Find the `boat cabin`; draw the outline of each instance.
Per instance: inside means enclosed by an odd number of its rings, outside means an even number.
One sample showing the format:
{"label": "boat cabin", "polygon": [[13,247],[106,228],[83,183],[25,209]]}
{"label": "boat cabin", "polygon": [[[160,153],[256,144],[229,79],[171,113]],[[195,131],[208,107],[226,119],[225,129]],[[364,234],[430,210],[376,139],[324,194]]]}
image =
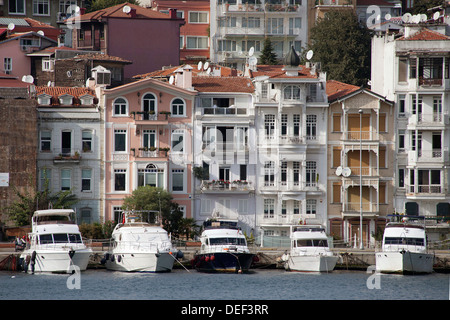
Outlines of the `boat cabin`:
{"label": "boat cabin", "polygon": [[75,217],[75,212],[71,209],[51,209],[49,210],[39,210],[35,212],[32,218],[32,223],[34,226],[46,224],[76,224]]}

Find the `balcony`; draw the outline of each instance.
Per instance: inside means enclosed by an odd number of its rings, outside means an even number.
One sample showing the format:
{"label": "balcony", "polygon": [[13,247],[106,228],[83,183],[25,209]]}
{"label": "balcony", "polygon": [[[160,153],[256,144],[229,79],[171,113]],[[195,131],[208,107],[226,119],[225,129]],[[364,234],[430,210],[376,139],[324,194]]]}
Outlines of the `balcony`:
{"label": "balcony", "polygon": [[163,125],[167,125],[168,123],[168,118],[170,114],[171,113],[167,112],[156,114],[152,111],[144,111],[136,112],[132,111],[131,115],[137,124],[142,124]]}
{"label": "balcony", "polygon": [[352,1],[353,0],[316,0],[315,5],[318,6],[353,6]]}
{"label": "balcony", "polygon": [[430,127],[434,128],[439,127],[437,128],[444,126],[444,115],[441,113],[417,113],[415,114],[410,114],[408,120],[408,127]]}
{"label": "balcony", "polygon": [[[344,217],[359,217],[361,214],[361,204],[358,202],[347,202],[342,204],[342,213]],[[375,216],[379,214],[379,205],[376,203],[367,202],[363,202],[362,205],[362,215],[366,217],[370,217]]]}
{"label": "balcony", "polygon": [[80,150],[76,149],[68,148],[57,148],[53,149],[53,161],[55,164],[58,163],[79,163],[81,159]]}
{"label": "balcony", "polygon": [[250,115],[249,111],[251,111],[246,108],[242,108],[234,107],[230,106],[232,107],[215,107],[207,108],[209,107],[203,108],[201,110],[201,115],[245,115]]}
{"label": "balcony", "polygon": [[412,150],[408,152],[408,161],[411,163],[440,163],[444,162],[444,154],[447,154],[447,148],[444,148],[444,150],[440,149],[428,150]]}
{"label": "balcony", "polygon": [[409,191],[406,195],[407,197],[412,198],[422,197],[431,198],[440,198],[445,199],[444,188],[442,185],[438,184],[430,184],[428,185],[408,185],[407,187],[407,191]]}
{"label": "balcony", "polygon": [[419,80],[419,85],[422,86],[437,86],[441,87],[443,84],[443,80],[442,78],[426,79],[422,77],[420,77]]}
{"label": "balcony", "polygon": [[202,180],[201,186],[200,188],[203,193],[221,193],[226,192],[247,193],[255,190],[252,182],[243,180],[228,181],[220,180]]}
{"label": "balcony", "polygon": [[344,140],[355,142],[364,141],[377,141],[379,140],[379,136],[378,132],[374,131],[348,131],[343,133],[344,137]]}
{"label": "balcony", "polygon": [[289,136],[283,135],[279,137],[279,144],[295,145],[304,143],[303,142],[303,138],[300,136]]}
{"label": "balcony", "polygon": [[[149,147],[151,148],[143,147],[139,149],[137,154],[135,153],[135,157],[144,158],[166,158],[169,150],[169,148],[157,148]],[[135,152],[135,150],[136,149],[131,149],[131,150]]]}

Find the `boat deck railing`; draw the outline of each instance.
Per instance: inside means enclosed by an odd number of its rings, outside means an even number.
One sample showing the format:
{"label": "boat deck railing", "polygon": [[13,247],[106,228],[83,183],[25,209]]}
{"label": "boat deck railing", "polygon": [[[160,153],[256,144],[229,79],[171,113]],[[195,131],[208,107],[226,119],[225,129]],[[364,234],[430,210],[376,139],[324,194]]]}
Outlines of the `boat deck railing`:
{"label": "boat deck railing", "polygon": [[152,251],[150,252],[166,251],[170,250],[174,248],[171,242],[172,241],[164,241],[156,243],[143,242],[133,241],[122,241],[118,242],[112,241],[110,245],[110,248],[119,248],[125,250],[130,250],[143,252]]}

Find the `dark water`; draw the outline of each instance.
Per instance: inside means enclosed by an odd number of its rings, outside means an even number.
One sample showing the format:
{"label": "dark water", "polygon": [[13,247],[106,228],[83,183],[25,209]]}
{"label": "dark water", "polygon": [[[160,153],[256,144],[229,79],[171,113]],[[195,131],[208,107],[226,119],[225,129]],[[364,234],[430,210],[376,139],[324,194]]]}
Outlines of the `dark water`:
{"label": "dark water", "polygon": [[148,273],[126,273],[103,270],[88,270],[78,275],[40,274],[32,275],[16,272],[0,271],[0,300],[110,300],[449,300],[450,275],[436,273],[428,275],[413,276],[391,275],[376,275],[362,271],[335,271],[331,273],[316,274],[289,272],[282,270],[258,270],[249,274],[207,274],[189,270],[177,269],[169,273],[158,274]]}

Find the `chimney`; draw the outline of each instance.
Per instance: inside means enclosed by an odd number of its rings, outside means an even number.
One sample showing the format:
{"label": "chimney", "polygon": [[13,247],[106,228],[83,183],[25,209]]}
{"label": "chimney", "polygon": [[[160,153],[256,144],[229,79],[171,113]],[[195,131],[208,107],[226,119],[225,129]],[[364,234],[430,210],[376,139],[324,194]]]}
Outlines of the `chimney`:
{"label": "chimney", "polygon": [[80,15],[84,15],[86,11],[86,8],[80,8]]}
{"label": "chimney", "polygon": [[177,19],[177,9],[175,8],[169,8],[169,15],[170,19]]}
{"label": "chimney", "polygon": [[130,11],[130,13],[129,13],[131,18],[135,18],[136,16],[136,9],[132,8]]}

